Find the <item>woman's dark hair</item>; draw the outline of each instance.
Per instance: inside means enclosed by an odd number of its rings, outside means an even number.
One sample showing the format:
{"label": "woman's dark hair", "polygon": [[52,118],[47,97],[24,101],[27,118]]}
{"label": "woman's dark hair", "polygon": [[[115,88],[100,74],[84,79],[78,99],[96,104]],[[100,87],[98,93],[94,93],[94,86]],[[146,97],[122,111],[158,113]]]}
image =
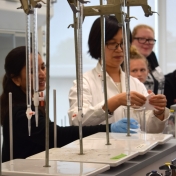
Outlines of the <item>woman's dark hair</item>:
{"label": "woman's dark hair", "polygon": [[3,124],[4,119],[6,115],[8,112],[8,100],[9,92],[13,93],[12,94],[13,100],[12,104],[21,104],[26,103],[26,97],[25,93],[21,90],[21,88],[16,85],[12,80],[13,77],[15,77],[19,76],[22,69],[26,64],[26,48],[25,46],[21,46],[14,49],[9,52],[5,59],[5,63],[4,67],[5,71],[5,74],[3,78],[3,91],[0,98],[1,98],[1,123]]}
{"label": "woman's dark hair", "polygon": [[[92,58],[99,59],[101,56],[101,22],[100,17],[96,19],[93,24],[90,31],[88,42],[89,51],[88,51],[92,57]],[[105,16],[105,43],[113,38],[121,28],[118,26],[118,22],[115,16]]]}
{"label": "woman's dark hair", "polygon": [[[92,57],[98,60],[101,56],[101,22],[100,17],[96,19],[93,24],[90,31],[88,42],[89,51],[88,52]],[[121,27],[118,26],[118,22],[115,16],[109,15],[111,16],[105,16],[105,43],[106,43],[114,37],[117,33]],[[132,43],[132,39],[131,30],[130,33],[130,44]]]}

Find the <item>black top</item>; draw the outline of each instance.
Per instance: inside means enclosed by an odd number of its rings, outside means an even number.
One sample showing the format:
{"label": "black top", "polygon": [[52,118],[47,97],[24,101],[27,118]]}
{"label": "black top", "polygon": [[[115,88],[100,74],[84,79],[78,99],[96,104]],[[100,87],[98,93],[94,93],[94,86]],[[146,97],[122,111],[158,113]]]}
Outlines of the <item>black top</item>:
{"label": "black top", "polygon": [[149,66],[152,71],[158,66],[159,66],[155,53],[152,51],[152,52],[147,58],[149,65]]}
{"label": "black top", "polygon": [[[36,127],[35,120],[35,116],[32,116],[31,121],[31,136],[28,135],[28,120],[26,116],[26,106],[16,106],[14,107],[13,108],[13,157],[14,159],[19,158],[25,158],[45,150],[45,118],[42,112],[42,111],[39,110],[39,125],[40,126]],[[74,126],[62,127],[57,126],[57,147],[61,147],[79,138],[79,130],[78,126]],[[2,162],[4,162],[10,160],[9,137],[9,119],[8,114],[5,120],[4,119],[3,128],[3,137],[2,158]],[[105,132],[106,130],[106,126],[104,125],[99,125],[95,126],[88,126],[83,127],[83,137],[85,137],[98,132]],[[54,123],[50,121],[49,126],[49,138],[50,136],[49,144],[49,148],[53,148],[54,146]]]}
{"label": "black top", "polygon": [[176,69],[175,71],[166,75],[165,76],[165,84],[164,95],[166,96],[167,102],[167,106],[169,109],[171,105],[176,104]]}
{"label": "black top", "polygon": [[[161,93],[162,92],[163,94],[164,88],[164,76],[161,75],[160,78],[156,77],[156,74],[153,73],[157,71],[155,68],[159,66],[155,53],[152,50],[152,52],[146,59],[148,60],[149,66],[149,75],[145,83],[144,83],[147,89],[151,89],[155,94]],[[162,81],[160,80],[163,76],[163,80]],[[157,73],[159,74],[158,71]]]}

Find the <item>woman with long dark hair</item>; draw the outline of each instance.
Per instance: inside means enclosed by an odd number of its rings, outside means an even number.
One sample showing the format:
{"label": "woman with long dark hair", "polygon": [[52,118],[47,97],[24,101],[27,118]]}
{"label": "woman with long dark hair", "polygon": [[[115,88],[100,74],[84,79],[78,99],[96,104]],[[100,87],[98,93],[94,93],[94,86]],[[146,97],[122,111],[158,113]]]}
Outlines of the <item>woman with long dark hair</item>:
{"label": "woman with long dark hair", "polygon": [[[8,161],[10,159],[9,124],[9,108],[8,95],[10,91],[12,93],[13,127],[13,158],[25,158],[45,150],[45,111],[43,107],[39,107],[39,124],[36,128],[35,119],[35,115],[32,116],[31,121],[31,136],[29,136],[28,131],[28,120],[26,116],[26,108],[27,110],[26,101],[26,46],[22,46],[14,49],[6,56],[5,63],[5,74],[3,80],[3,91],[1,97],[1,123],[3,127],[3,137],[2,158],[2,162]],[[58,139],[57,140],[57,147],[61,147],[79,138],[79,131],[78,127],[73,126],[67,127],[61,127],[57,126]],[[45,64],[39,53],[38,58],[38,71],[39,87],[39,91],[45,90],[46,72]],[[106,126],[104,125],[95,126],[83,127],[83,137],[99,132],[106,132]],[[50,121],[49,124],[49,136],[50,138],[49,143],[49,147],[52,148],[54,147],[54,123]],[[117,126],[116,128],[116,123],[109,125],[110,131],[115,132],[119,132]],[[135,128],[138,127],[134,125],[130,128]],[[34,112],[34,107],[32,104],[32,109]],[[32,75],[32,68],[31,70],[31,77]]]}

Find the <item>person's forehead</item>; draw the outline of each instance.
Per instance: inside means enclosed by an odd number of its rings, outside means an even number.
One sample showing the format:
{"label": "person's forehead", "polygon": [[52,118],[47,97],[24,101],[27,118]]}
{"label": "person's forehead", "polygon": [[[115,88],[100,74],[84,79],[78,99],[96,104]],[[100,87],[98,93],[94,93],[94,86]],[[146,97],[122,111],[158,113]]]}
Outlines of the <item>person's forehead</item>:
{"label": "person's forehead", "polygon": [[[38,63],[43,63],[44,62],[40,54],[38,54]],[[31,53],[30,57],[32,63],[33,60],[33,55]]]}
{"label": "person's forehead", "polygon": [[43,63],[44,62],[41,56],[42,55],[38,55],[38,61],[39,63]]}
{"label": "person's forehead", "polygon": [[153,36],[154,36],[154,32],[149,28],[142,27],[138,29],[137,30],[136,34],[141,35],[149,35],[149,34]]}
{"label": "person's forehead", "polygon": [[130,62],[130,66],[140,66],[138,65],[142,66],[141,65],[145,67],[146,66],[147,68],[147,65],[144,59],[140,58],[138,59],[131,59]]}

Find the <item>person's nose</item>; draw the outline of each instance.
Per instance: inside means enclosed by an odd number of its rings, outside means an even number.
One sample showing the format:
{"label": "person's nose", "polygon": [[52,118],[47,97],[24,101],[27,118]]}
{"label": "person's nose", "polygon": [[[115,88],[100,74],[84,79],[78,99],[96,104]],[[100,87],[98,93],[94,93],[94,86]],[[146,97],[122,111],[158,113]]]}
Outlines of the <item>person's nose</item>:
{"label": "person's nose", "polygon": [[141,76],[142,75],[140,69],[137,73],[138,76]]}
{"label": "person's nose", "polygon": [[38,71],[39,75],[39,78],[45,78],[46,76],[46,70],[39,69],[41,70]]}
{"label": "person's nose", "polygon": [[150,45],[149,40],[145,40],[147,41],[143,44],[146,45]]}
{"label": "person's nose", "polygon": [[115,52],[122,52],[123,51],[120,46],[121,45],[118,45],[115,50]]}

